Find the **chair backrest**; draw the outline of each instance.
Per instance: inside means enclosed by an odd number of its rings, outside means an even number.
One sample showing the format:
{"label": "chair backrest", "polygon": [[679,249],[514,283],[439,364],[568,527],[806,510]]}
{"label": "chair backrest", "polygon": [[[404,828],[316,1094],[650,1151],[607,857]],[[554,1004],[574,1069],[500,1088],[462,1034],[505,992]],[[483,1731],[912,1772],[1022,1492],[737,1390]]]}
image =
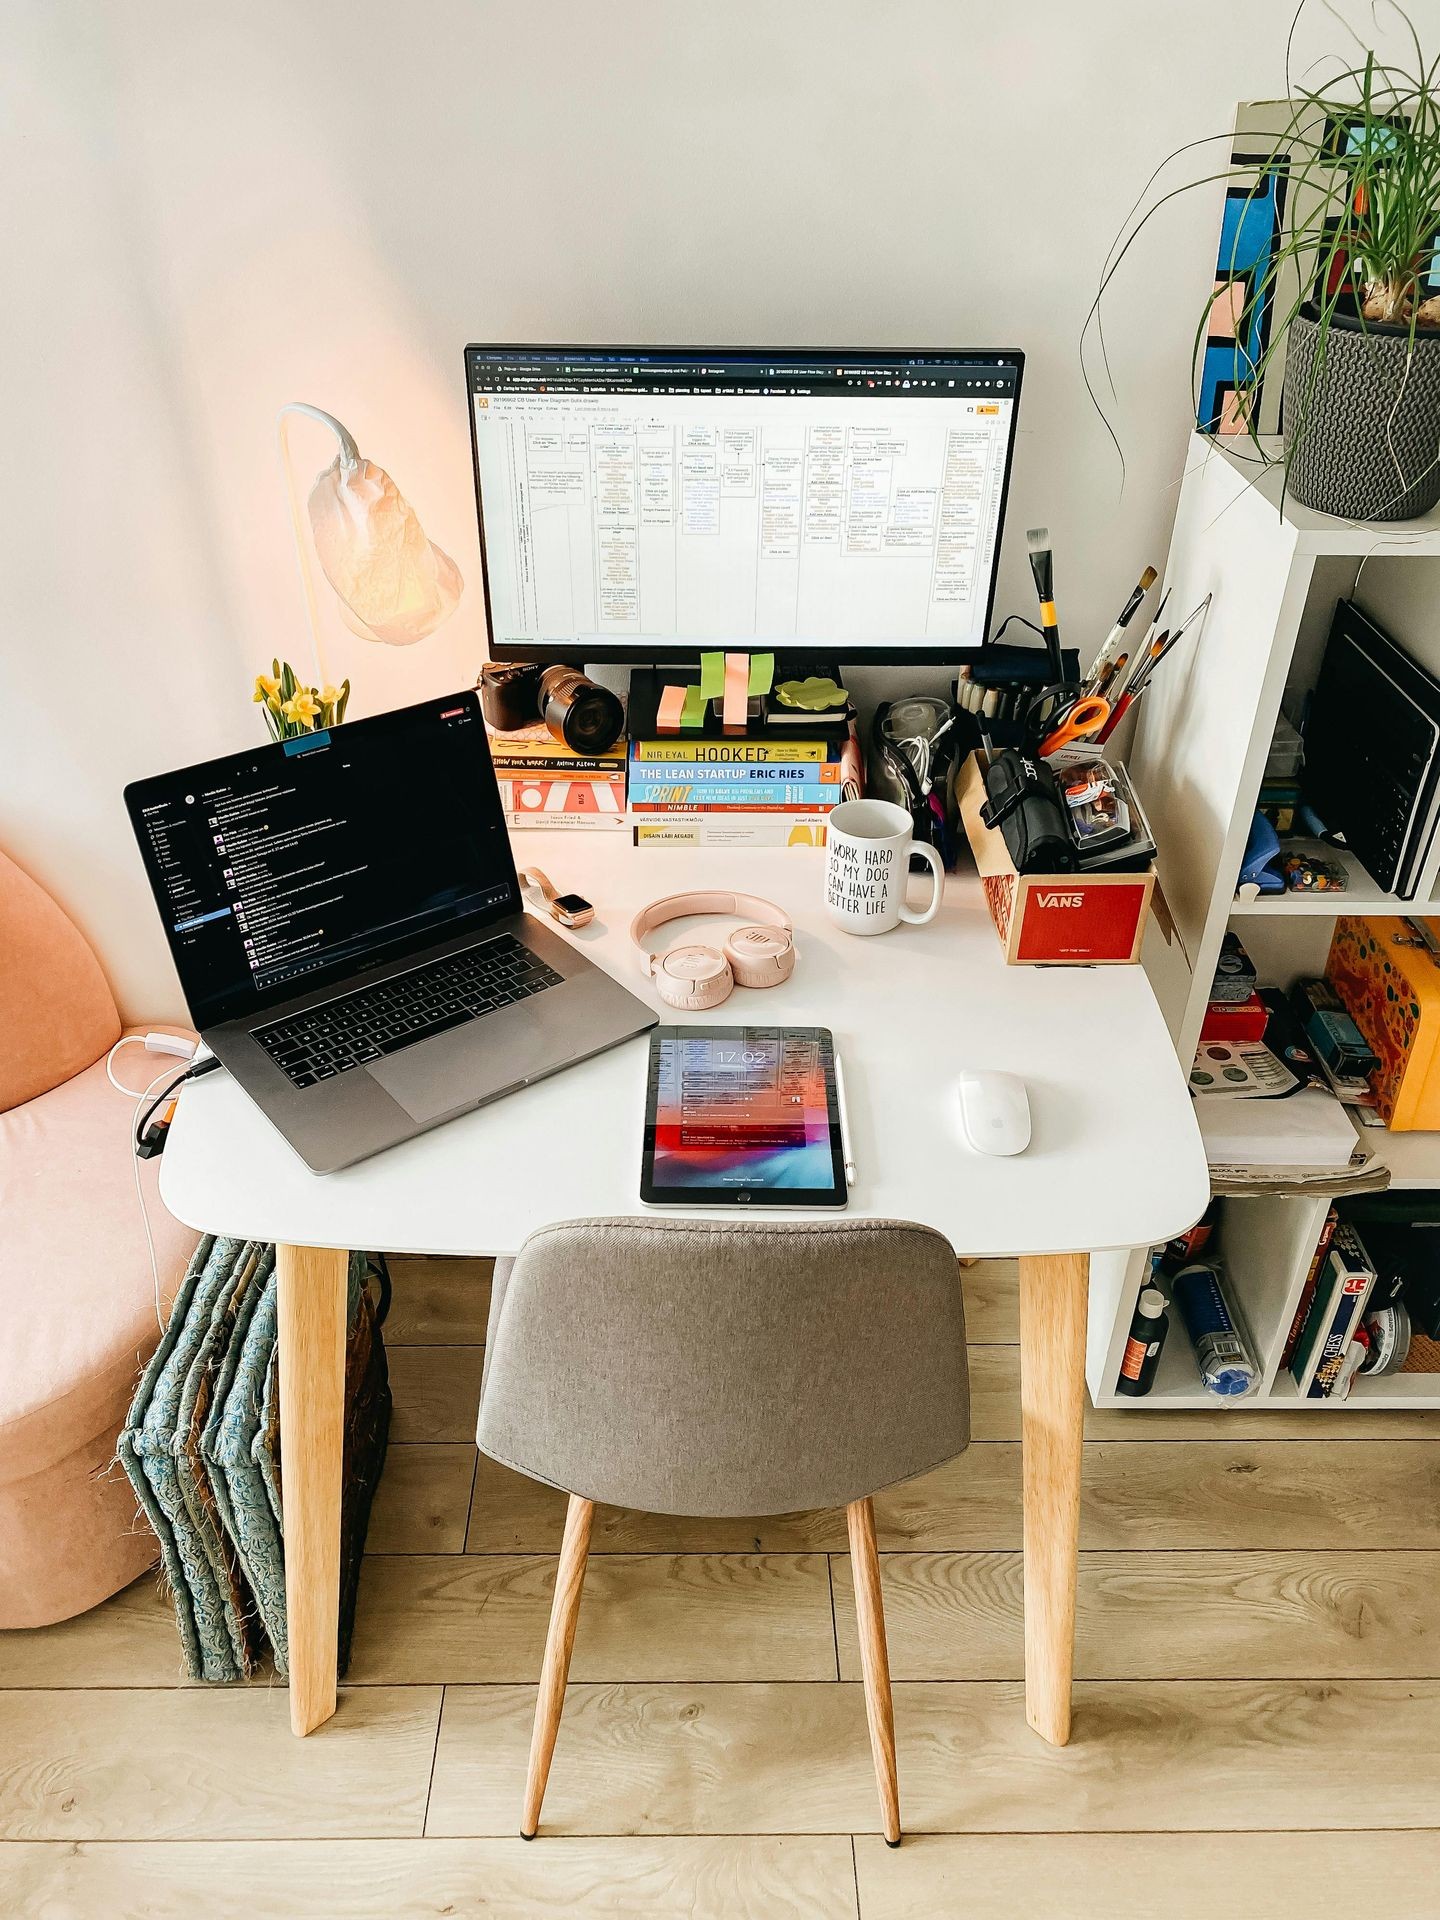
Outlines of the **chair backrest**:
{"label": "chair backrest", "polygon": [[718,1223],[591,1219],[558,1224],[530,1236],[507,1274],[497,1268],[478,1433],[481,1450],[531,1476],[593,1500],[650,1511],[703,1515],[769,1514],[845,1504],[953,1457],[969,1443],[968,1380],[961,1287],[957,1256],[939,1233],[904,1222]]}
{"label": "chair backrest", "polygon": [[4,854],[0,852],[0,1113],[41,1095],[95,1063],[119,1037],[121,1029],[114,998],[96,956],[83,935],[55,901]]}

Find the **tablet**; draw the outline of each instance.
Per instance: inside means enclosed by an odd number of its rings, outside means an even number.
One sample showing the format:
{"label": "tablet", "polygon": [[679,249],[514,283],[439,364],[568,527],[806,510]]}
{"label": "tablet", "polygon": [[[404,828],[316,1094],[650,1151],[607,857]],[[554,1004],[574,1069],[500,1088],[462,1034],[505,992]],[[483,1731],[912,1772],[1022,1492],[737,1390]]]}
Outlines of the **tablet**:
{"label": "tablet", "polygon": [[844,1207],[847,1202],[844,1149],[836,1088],[833,1037],[826,1028],[686,1026],[657,1028],[651,1033],[641,1190],[641,1201],[654,1206]]}

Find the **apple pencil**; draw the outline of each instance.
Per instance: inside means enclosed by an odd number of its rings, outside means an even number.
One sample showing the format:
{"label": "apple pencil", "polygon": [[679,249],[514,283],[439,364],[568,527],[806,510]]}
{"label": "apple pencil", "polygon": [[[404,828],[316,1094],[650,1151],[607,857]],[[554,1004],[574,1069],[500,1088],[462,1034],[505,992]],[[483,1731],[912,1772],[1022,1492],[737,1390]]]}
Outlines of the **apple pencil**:
{"label": "apple pencil", "polygon": [[841,1060],[837,1053],[834,1062],[834,1077],[840,1128],[843,1162],[847,1181],[853,1183],[856,1178],[856,1167],[854,1159],[845,1093],[844,1075]]}

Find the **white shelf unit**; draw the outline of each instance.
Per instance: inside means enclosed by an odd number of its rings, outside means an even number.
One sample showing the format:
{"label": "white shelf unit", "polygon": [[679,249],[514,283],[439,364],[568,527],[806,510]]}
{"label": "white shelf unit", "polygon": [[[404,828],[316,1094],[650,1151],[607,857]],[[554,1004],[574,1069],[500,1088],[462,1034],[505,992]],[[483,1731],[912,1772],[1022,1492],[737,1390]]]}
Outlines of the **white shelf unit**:
{"label": "white shelf unit", "polygon": [[[1336,916],[1353,912],[1440,915],[1440,834],[1426,857],[1413,901],[1386,894],[1352,857],[1324,850],[1347,867],[1350,884],[1345,892],[1233,897],[1278,714],[1314,686],[1337,599],[1351,596],[1425,666],[1440,676],[1440,512],[1389,527],[1351,525],[1283,501],[1279,472],[1261,470],[1246,446],[1230,453],[1198,435],[1192,441],[1167,564],[1168,614],[1182,616],[1211,593],[1209,612],[1160,668],[1140,707],[1128,763],[1156,834],[1160,883],[1177,936],[1168,942],[1152,931],[1143,958],[1184,1064],[1192,1061],[1222,939],[1232,922],[1267,986],[1323,972]],[[1264,1371],[1260,1391],[1242,1404],[1298,1407],[1440,1408],[1440,1376],[1400,1375],[1357,1383],[1348,1402],[1301,1402],[1278,1360],[1329,1203],[1324,1197],[1227,1200],[1219,1243]],[[1183,1326],[1173,1323],[1154,1387],[1142,1401],[1112,1391],[1147,1258],[1097,1255],[1093,1267],[1088,1374],[1093,1401],[1104,1407],[1218,1407],[1199,1385]],[[1363,1130],[1364,1143],[1388,1162],[1396,1189],[1440,1187],[1440,1134]]]}

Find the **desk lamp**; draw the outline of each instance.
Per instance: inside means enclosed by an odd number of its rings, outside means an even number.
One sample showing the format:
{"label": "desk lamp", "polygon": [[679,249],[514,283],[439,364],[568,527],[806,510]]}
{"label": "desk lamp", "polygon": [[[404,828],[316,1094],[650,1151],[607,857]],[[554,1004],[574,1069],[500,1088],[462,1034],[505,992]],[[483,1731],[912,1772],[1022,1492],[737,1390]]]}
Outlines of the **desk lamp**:
{"label": "desk lamp", "polygon": [[384,469],[362,456],[351,433],[328,412],[298,401],[280,409],[279,434],[303,582],[320,675],[324,679],[318,611],[288,442],[289,415],[302,414],[329,427],[340,445],[335,460],[317,476],[308,498],[309,529],[320,565],[339,602],[346,625],[361,638],[394,646],[409,646],[427,637],[451,614],[463,590],[463,580],[453,560],[427,537],[417,516]]}

